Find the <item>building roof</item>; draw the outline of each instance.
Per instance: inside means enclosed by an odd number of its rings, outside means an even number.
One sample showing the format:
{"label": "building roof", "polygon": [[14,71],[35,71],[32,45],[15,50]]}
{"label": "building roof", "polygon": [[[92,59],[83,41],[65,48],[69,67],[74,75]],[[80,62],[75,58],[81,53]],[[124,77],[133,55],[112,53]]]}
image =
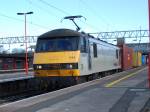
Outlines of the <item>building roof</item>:
{"label": "building roof", "polygon": [[[25,53],[18,53],[16,54],[0,54],[0,58],[25,58]],[[33,57],[33,53],[28,53],[28,57],[31,58]]]}

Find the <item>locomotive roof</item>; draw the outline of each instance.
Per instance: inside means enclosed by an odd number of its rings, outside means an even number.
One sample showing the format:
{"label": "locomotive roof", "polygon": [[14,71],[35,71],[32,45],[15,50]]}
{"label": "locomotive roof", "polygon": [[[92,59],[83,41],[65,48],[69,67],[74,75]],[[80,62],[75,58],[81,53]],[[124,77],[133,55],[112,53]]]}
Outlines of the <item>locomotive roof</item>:
{"label": "locomotive roof", "polygon": [[51,31],[50,31],[43,34],[39,36],[39,38],[52,37],[58,37],[71,36],[81,36],[81,33],[70,29],[56,29]]}
{"label": "locomotive roof", "polygon": [[[59,37],[72,36],[81,36],[85,35],[90,38],[95,38],[91,35],[89,35],[83,32],[79,32],[69,29],[54,29],[56,30],[49,31],[39,36],[38,38],[46,38]],[[108,44],[110,44],[114,46],[117,46],[115,45],[114,45],[105,41],[98,39],[98,40]]]}

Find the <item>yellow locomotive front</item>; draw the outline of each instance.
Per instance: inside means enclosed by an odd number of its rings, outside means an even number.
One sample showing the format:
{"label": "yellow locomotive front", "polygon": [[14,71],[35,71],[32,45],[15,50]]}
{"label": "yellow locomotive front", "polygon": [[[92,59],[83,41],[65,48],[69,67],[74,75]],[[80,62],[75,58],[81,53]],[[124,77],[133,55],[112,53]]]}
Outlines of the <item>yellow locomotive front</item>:
{"label": "yellow locomotive front", "polygon": [[54,30],[46,33],[42,35],[38,38],[35,52],[34,57],[34,75],[38,77],[66,77],[79,76],[80,74],[80,72],[78,68],[78,64],[80,55],[79,46],[79,40],[80,34],[77,32],[70,30],[64,29],[60,29],[58,30]]}

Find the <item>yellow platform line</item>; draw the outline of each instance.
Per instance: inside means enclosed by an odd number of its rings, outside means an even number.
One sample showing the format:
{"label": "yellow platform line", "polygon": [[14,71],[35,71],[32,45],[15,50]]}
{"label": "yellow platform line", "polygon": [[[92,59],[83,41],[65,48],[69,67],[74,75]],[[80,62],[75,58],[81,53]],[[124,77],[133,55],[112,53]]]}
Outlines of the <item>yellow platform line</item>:
{"label": "yellow platform line", "polygon": [[116,84],[122,81],[123,80],[124,80],[135,75],[140,72],[146,70],[144,69],[148,69],[146,68],[148,67],[144,68],[135,72],[128,75],[124,77],[114,81],[110,83],[105,85],[105,87],[111,87]]}

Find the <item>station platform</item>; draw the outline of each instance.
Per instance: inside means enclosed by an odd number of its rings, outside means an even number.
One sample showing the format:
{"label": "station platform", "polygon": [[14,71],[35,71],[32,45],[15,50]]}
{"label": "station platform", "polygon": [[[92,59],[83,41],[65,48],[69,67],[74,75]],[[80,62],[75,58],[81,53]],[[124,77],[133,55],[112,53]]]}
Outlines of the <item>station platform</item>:
{"label": "station platform", "polygon": [[149,104],[150,94],[150,89],[148,88],[147,71],[148,67],[141,67],[140,69],[129,71],[131,72],[125,72],[114,74],[110,76],[88,82],[63,89],[48,93],[36,96],[19,101],[13,102],[14,103],[5,104],[0,106],[0,112],[147,112],[143,109]]}
{"label": "station platform", "polygon": [[33,77],[33,72],[31,71],[29,71],[27,76],[25,72],[15,72],[9,73],[11,72],[7,73],[3,73],[1,74],[0,72],[0,83],[11,81],[20,80],[24,79],[33,78],[34,76]]}

